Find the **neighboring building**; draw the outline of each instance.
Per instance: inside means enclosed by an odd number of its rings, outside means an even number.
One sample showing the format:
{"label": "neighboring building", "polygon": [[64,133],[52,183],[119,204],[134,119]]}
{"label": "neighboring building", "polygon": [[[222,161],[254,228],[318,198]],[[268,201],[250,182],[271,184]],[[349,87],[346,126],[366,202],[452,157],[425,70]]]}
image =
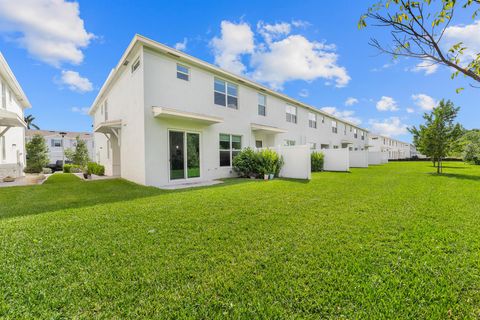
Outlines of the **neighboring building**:
{"label": "neighboring building", "polygon": [[186,54],[136,34],[115,69],[111,72],[88,113],[93,117],[97,161],[106,166],[107,175],[116,175],[143,185],[162,186],[182,182],[208,180],[232,176],[232,159],[243,147],[271,147],[283,145],[310,145],[312,149],[333,148],[350,148],[354,150],[365,150],[368,146],[368,131],[356,125],[340,119],[247,79],[233,74]]}
{"label": "neighboring building", "polygon": [[62,131],[38,130],[26,130],[26,140],[27,142],[31,140],[33,136],[38,134],[44,137],[49,150],[49,163],[53,165],[58,161],[63,160],[64,150],[70,149],[74,149],[76,146],[76,141],[77,135],[80,139],[85,141],[89,152],[89,156],[91,160],[95,160],[94,149],[95,151],[93,135],[94,134],[86,132],[65,132],[64,137],[59,133]]}
{"label": "neighboring building", "polygon": [[26,125],[24,121],[24,109],[31,107],[27,98],[3,56],[0,51],[0,178],[7,176],[17,177],[23,175],[23,171],[26,164],[25,139],[25,129]]}
{"label": "neighboring building", "polygon": [[389,160],[406,159],[412,157],[411,150],[411,144],[407,143],[388,137],[370,133],[369,136],[369,151],[375,151],[388,152]]}

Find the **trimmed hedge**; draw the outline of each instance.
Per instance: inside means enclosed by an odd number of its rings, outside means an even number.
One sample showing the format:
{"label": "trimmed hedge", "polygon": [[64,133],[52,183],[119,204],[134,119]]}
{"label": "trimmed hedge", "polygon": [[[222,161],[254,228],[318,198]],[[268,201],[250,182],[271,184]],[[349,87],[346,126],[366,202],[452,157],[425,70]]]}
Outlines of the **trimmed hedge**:
{"label": "trimmed hedge", "polygon": [[315,151],[311,153],[311,171],[314,172],[323,171],[324,163],[324,154],[320,152],[315,152]]}
{"label": "trimmed hedge", "polygon": [[105,173],[105,168],[104,166],[94,162],[89,162],[87,165],[87,173],[90,174],[94,174],[99,176],[103,176]]}
{"label": "trimmed hedge", "polygon": [[83,171],[81,167],[81,166],[73,164],[65,164],[63,167],[63,172],[66,173],[82,173]]}
{"label": "trimmed hedge", "polygon": [[264,149],[259,151],[255,151],[251,148],[246,148],[233,158],[233,169],[242,177],[260,177],[266,174],[274,174],[277,178],[284,163],[283,158],[274,151],[269,149]]}

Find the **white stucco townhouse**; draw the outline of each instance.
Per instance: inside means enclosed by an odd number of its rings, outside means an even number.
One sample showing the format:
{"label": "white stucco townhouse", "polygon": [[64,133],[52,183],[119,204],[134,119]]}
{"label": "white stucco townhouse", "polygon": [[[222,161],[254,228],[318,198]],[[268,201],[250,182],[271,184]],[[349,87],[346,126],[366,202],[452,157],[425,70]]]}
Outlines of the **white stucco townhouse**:
{"label": "white stucco townhouse", "polygon": [[281,145],[309,145],[314,149],[331,148],[348,148],[352,150],[365,150],[368,146],[368,131],[356,125],[335,117],[320,110],[240,76],[230,73],[215,66],[137,34],[122,56],[118,64],[110,73],[88,113],[93,117],[96,161],[106,166],[107,175],[115,175],[145,185],[158,186],[228,177],[234,174],[231,167],[232,159],[241,149],[247,147],[275,147]]}
{"label": "white stucco townhouse", "polygon": [[0,145],[0,178],[7,176],[19,177],[23,174],[23,170],[26,164],[25,139],[25,129],[26,125],[24,121],[24,109],[30,108],[30,104],[27,98],[6,61],[0,51]]}
{"label": "white stucco townhouse", "polygon": [[388,160],[395,160],[411,158],[413,156],[412,151],[412,144],[408,143],[395,139],[377,134],[369,133],[369,144],[370,146],[369,151],[376,152],[388,152]]}

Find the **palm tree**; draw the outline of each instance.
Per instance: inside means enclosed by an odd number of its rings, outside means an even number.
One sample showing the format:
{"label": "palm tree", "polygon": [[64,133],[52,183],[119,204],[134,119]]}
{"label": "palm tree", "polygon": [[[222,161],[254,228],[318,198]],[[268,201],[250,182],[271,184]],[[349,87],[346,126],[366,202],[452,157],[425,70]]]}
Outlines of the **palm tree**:
{"label": "palm tree", "polygon": [[32,127],[38,130],[40,129],[37,125],[32,122],[36,119],[31,115],[26,115],[28,116],[24,117],[24,120],[27,126],[27,129],[31,129]]}

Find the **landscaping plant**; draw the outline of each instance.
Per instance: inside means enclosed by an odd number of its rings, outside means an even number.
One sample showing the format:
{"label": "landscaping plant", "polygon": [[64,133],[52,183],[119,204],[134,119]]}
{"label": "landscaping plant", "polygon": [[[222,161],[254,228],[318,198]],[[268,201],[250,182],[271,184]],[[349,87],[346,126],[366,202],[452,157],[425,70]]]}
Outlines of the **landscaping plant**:
{"label": "landscaping plant", "polygon": [[26,151],[27,165],[24,171],[27,173],[41,173],[43,169],[48,163],[49,159],[48,154],[48,148],[45,142],[45,139],[41,135],[35,134],[32,138],[26,145]]}
{"label": "landscaping plant", "polygon": [[259,151],[255,151],[250,148],[244,148],[233,160],[233,168],[241,177],[262,176],[272,174],[277,178],[284,163],[283,159],[276,151],[269,149],[264,149]]}
{"label": "landscaping plant", "polygon": [[314,151],[314,152],[311,153],[311,170],[312,172],[316,172],[323,171],[324,161],[324,155],[323,153]]}

